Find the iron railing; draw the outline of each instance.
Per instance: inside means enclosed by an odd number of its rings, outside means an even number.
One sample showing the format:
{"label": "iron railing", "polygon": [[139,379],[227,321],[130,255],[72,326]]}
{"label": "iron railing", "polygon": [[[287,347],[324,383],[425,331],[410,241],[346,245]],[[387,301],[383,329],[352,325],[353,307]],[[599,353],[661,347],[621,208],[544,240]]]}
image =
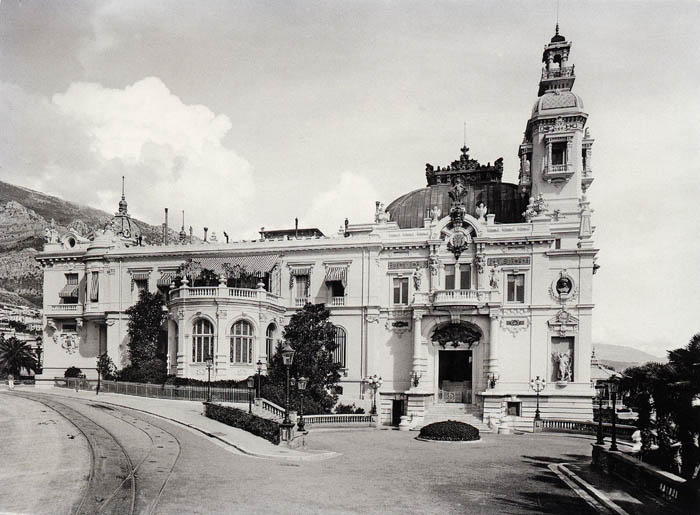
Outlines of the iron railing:
{"label": "iron railing", "polygon": [[303,419],[306,426],[320,426],[324,425],[331,426],[354,426],[371,425],[373,421],[373,416],[369,414],[327,414],[323,415],[304,415]]}
{"label": "iron railing", "polygon": [[[599,422],[585,421],[579,421],[559,419],[542,419],[542,427],[543,431],[552,432],[579,433],[589,434],[593,435],[597,434]],[[637,431],[637,427],[630,425],[616,424],[616,437],[620,439],[631,441],[633,433]],[[603,423],[603,436],[611,436],[612,432],[612,423]]]}

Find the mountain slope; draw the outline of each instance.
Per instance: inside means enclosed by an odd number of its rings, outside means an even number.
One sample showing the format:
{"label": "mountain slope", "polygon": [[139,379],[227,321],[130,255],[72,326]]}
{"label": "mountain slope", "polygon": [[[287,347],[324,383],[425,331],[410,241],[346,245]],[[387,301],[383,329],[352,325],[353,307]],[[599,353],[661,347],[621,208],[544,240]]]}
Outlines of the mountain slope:
{"label": "mountain slope", "polygon": [[667,361],[665,357],[659,357],[629,346],[605,344],[594,344],[596,356],[600,362],[618,371],[622,371],[626,368],[650,362],[658,362],[662,363]]}
{"label": "mountain slope", "polygon": [[[42,283],[43,275],[40,267],[33,256],[44,247],[44,229],[54,220],[60,233],[71,227],[83,234],[102,226],[111,219],[113,215],[104,211],[84,206],[33,190],[0,181],[0,288],[5,298],[12,299],[17,303],[22,303],[13,293],[20,296],[26,302],[40,307],[42,303]],[[162,243],[162,228],[136,220],[141,229],[145,241],[155,244]],[[170,230],[171,237],[176,237],[175,231]]]}

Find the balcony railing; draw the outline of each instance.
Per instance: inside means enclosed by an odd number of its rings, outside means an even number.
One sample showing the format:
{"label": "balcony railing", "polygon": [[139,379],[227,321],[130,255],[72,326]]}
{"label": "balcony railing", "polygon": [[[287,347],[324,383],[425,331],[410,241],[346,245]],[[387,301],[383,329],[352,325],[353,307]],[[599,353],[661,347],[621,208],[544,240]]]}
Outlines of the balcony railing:
{"label": "balcony railing", "polygon": [[571,164],[550,164],[544,168],[543,178],[549,182],[555,181],[568,180],[573,174],[573,170]]}
{"label": "balcony railing", "polygon": [[279,302],[280,298],[279,296],[260,288],[256,289],[236,288],[230,288],[222,285],[218,287],[183,287],[176,289],[170,291],[170,301],[185,298],[201,298],[206,297],[229,298],[236,298],[275,302]]}
{"label": "balcony railing", "polygon": [[48,305],[46,311],[47,315],[53,314],[80,315],[83,313],[83,304],[55,304],[53,305]]}
{"label": "balcony railing", "polygon": [[298,307],[302,307],[307,303],[309,302],[309,298],[307,297],[298,297],[296,298],[295,299],[295,306]]}
{"label": "balcony railing", "polygon": [[485,290],[461,289],[459,290],[439,290],[435,292],[433,299],[433,305],[478,305],[491,301],[491,290]]}
{"label": "balcony railing", "polygon": [[339,296],[337,297],[332,297],[330,305],[333,306],[344,306],[346,302],[345,301],[345,297],[343,296]]}
{"label": "balcony railing", "polygon": [[542,72],[542,80],[561,78],[570,77],[574,76],[574,65],[569,67],[565,67],[552,69],[548,70],[544,69]]}

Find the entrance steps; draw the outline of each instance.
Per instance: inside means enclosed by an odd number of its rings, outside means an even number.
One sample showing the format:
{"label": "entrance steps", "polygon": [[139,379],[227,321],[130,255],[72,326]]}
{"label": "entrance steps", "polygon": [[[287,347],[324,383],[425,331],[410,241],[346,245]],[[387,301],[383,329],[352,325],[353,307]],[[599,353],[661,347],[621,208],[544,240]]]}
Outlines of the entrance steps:
{"label": "entrance steps", "polygon": [[427,411],[424,416],[424,420],[421,427],[435,422],[451,420],[467,423],[477,428],[480,432],[491,433],[491,428],[481,420],[478,410],[474,405],[459,403],[434,403]]}

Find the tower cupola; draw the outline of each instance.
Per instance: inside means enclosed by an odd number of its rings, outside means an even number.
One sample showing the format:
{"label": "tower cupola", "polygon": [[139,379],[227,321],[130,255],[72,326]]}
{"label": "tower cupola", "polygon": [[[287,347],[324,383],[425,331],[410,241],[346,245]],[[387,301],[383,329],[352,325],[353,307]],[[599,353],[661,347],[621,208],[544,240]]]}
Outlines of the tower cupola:
{"label": "tower cupola", "polygon": [[568,59],[571,47],[571,42],[566,41],[566,38],[559,33],[559,26],[557,23],[554,35],[549,43],[545,45],[542,60],[544,64],[540,81],[539,86],[538,96],[542,96],[546,92],[555,90],[564,91],[568,91],[572,89],[575,79],[574,66],[568,64]]}

